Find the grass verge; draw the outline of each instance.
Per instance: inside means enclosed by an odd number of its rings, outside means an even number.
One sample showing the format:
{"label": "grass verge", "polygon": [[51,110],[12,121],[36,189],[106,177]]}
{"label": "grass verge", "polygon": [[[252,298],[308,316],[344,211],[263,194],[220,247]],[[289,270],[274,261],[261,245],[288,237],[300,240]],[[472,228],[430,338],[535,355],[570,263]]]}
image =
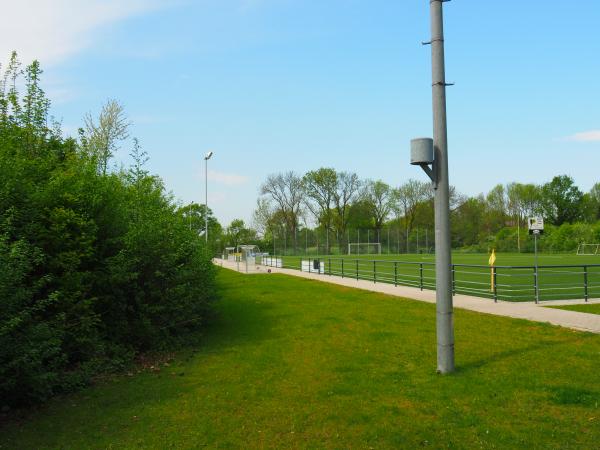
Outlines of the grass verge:
{"label": "grass verge", "polygon": [[571,305],[549,306],[553,308],[568,310],[587,313],[594,314],[600,314],[600,303],[593,304],[585,304]]}
{"label": "grass verge", "polygon": [[53,401],[21,422],[7,423],[0,430],[0,448],[11,448],[313,448],[597,448],[600,437],[600,336],[524,321],[456,310],[457,373],[445,377],[435,373],[435,309],[433,305],[278,274],[247,276],[220,269],[218,280],[221,299],[217,315],[203,342],[194,352],[181,353],[167,366],[131,377],[126,376]]}

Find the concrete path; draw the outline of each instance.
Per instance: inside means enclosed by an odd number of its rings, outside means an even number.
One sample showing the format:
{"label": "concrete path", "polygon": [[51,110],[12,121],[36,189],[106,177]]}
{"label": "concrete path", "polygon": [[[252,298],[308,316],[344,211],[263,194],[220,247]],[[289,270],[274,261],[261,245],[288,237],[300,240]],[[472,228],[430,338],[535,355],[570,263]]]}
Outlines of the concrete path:
{"label": "concrete path", "polygon": [[[584,300],[558,301],[543,302],[541,305],[534,302],[513,302],[499,301],[495,303],[491,300],[478,297],[456,294],[454,298],[454,307],[484,313],[548,323],[572,329],[600,334],[600,315],[543,307],[552,305],[577,304],[583,304]],[[304,278],[401,297],[432,303],[435,303],[435,291],[427,290],[422,291],[416,288],[382,283],[374,283],[369,281],[322,274],[303,272],[296,270],[255,265],[246,267],[243,263],[237,263],[215,259],[213,263],[228,269],[250,274],[268,274],[269,268],[274,273],[279,273]],[[600,299],[592,299],[588,303],[600,303]]]}

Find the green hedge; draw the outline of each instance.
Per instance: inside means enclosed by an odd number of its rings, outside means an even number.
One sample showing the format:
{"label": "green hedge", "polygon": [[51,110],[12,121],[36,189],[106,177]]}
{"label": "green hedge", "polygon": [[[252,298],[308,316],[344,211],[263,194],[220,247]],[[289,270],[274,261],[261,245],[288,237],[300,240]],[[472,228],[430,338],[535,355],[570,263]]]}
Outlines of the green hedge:
{"label": "green hedge", "polygon": [[159,179],[138,170],[102,174],[94,160],[73,139],[65,139],[30,119],[13,99],[4,91],[0,97],[0,407],[35,403],[85,384],[93,374],[127,364],[137,352],[163,348],[184,337],[188,331],[201,327],[214,296],[214,269],[202,240],[189,229],[177,206]]}

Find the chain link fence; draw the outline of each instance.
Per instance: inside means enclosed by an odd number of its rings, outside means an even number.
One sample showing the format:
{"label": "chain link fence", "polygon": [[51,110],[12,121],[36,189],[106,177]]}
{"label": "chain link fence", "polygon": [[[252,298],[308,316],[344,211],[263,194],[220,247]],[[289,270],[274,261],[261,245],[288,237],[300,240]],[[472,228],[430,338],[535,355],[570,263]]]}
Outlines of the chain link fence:
{"label": "chain link fence", "polygon": [[[372,228],[357,228],[349,229],[342,233],[329,230],[317,229],[301,229],[292,234],[283,227],[279,229],[271,230],[270,241],[264,250],[279,255],[348,255],[349,244],[364,244],[367,254],[433,253],[435,243],[433,238],[434,234],[432,230],[427,228],[416,228],[409,231],[401,227],[387,226],[379,230]],[[379,250],[372,244],[379,244]]]}

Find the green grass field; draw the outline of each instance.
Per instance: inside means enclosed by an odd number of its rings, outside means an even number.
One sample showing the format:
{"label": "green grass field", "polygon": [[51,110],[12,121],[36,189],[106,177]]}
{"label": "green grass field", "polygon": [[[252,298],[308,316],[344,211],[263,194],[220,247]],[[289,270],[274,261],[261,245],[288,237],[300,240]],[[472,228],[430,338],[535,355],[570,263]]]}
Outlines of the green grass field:
{"label": "green grass field", "polygon": [[[300,269],[302,260],[318,258],[325,263],[325,273],[334,275],[358,278],[430,289],[435,287],[435,255],[410,254],[390,255],[376,255],[314,256],[283,256],[283,263],[285,268]],[[600,256],[579,256],[572,254],[544,254],[539,256],[538,287],[540,300],[580,299],[585,297],[584,280],[587,272],[587,290],[588,298],[600,298]],[[496,295],[498,299],[512,301],[535,301],[534,254],[498,253],[496,261]],[[493,298],[492,278],[488,263],[489,255],[457,252],[452,255],[455,266],[455,292],[485,297]],[[462,265],[475,265],[483,267],[466,267]],[[550,266],[579,266],[577,267],[548,267]]]}
{"label": "green grass field", "polygon": [[600,314],[600,303],[593,304],[587,304],[571,305],[551,306],[552,308],[568,310],[587,313],[594,314]]}
{"label": "green grass field", "polygon": [[436,448],[547,448],[594,449],[600,441],[600,336],[546,325],[459,310],[455,312],[457,372],[444,377],[435,373],[435,305],[428,304],[282,275],[243,275],[221,269],[217,278],[221,297],[215,317],[196,350],[179,352],[171,363],[134,376],[122,376],[75,394],[54,400],[20,421],[4,424],[0,430],[0,449],[182,448],[207,448]]}

